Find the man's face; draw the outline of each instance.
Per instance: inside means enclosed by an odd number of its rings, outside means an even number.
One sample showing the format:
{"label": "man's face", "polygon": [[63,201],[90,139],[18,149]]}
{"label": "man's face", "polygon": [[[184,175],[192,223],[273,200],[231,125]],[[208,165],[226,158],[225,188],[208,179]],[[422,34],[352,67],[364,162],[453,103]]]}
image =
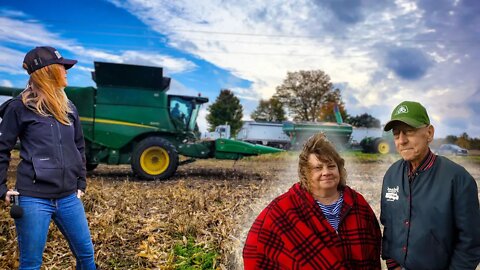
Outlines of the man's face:
{"label": "man's face", "polygon": [[418,166],[419,164],[428,152],[428,144],[433,140],[434,128],[430,125],[425,127],[417,128],[412,127],[402,122],[398,122],[393,128],[393,132],[395,145],[398,152],[404,160],[409,161],[413,163]]}
{"label": "man's face", "polygon": [[323,190],[332,190],[336,189],[339,184],[340,180],[340,176],[339,169],[336,163],[332,160],[326,162],[318,159],[315,154],[310,154],[308,160],[310,169],[310,173],[308,181],[310,182],[310,186],[313,192]]}

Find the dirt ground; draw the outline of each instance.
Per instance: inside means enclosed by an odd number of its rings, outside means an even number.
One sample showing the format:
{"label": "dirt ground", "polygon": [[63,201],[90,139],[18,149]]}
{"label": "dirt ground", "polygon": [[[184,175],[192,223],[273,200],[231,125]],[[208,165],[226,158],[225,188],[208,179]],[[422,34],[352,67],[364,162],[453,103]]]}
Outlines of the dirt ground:
{"label": "dirt ground", "polygon": [[[206,250],[215,250],[219,255],[215,263],[215,269],[242,269],[241,252],[245,237],[254,219],[265,206],[275,197],[286,191],[296,180],[296,155],[285,155],[280,157],[266,156],[236,161],[200,160],[194,163],[181,166],[174,177],[166,181],[141,181],[130,173],[130,166],[112,166],[100,165],[94,172],[89,174],[87,193],[83,199],[95,248],[96,261],[102,269],[175,269],[179,267],[175,262],[173,247],[186,242],[189,237],[193,238],[196,244]],[[382,160],[373,162],[360,162],[352,158],[347,158],[348,184],[365,196],[378,216],[381,183],[384,172],[396,158],[392,156],[386,156]],[[13,221],[8,214],[8,208],[2,204],[0,213],[0,269],[14,269],[17,265],[18,256]],[[56,228],[52,226],[48,236],[48,240],[44,256],[44,269],[74,269],[74,259],[69,250],[66,242]],[[480,185],[480,163],[467,162],[463,159],[455,159],[472,174]],[[9,179],[14,179],[15,167],[18,159],[14,158],[9,171]],[[9,187],[13,187],[13,181],[9,180]]]}

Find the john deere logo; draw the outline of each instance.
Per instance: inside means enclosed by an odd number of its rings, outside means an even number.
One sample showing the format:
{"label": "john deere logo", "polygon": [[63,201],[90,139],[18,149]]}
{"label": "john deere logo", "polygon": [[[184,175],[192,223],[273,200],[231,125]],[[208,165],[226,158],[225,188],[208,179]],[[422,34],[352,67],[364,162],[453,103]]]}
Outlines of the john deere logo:
{"label": "john deere logo", "polygon": [[408,107],[404,105],[403,105],[399,107],[396,112],[396,115],[404,113],[408,113]]}

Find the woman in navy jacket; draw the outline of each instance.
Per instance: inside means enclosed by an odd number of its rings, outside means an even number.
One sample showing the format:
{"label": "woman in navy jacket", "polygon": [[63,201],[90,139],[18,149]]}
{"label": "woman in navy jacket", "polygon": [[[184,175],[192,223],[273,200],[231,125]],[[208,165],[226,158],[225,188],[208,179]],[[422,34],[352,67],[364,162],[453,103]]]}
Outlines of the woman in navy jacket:
{"label": "woman in navy jacket", "polygon": [[[20,269],[40,269],[49,226],[52,219],[67,240],[77,262],[77,269],[95,269],[93,246],[81,198],[86,189],[84,141],[78,113],[75,107],[67,98],[63,88],[67,86],[66,70],[72,67],[77,61],[63,58],[56,49],[49,47],[37,47],[26,54],[23,65],[30,76],[27,88],[17,97],[6,102],[0,108],[0,116],[3,120],[0,124],[0,196],[9,204],[13,195],[18,197],[19,205],[23,208],[24,214],[15,220],[20,256]],[[6,177],[10,159],[10,153],[17,140],[18,137],[21,143],[20,156],[21,161],[18,166],[15,190],[7,190]]]}

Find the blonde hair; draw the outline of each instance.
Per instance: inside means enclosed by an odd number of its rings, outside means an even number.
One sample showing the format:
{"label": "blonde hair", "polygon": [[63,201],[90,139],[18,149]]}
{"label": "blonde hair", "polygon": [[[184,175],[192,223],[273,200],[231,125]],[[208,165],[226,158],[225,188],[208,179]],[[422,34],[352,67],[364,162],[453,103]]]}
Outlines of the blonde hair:
{"label": "blonde hair", "polygon": [[71,108],[70,108],[68,99],[64,91],[64,85],[61,84],[64,80],[64,72],[62,72],[63,66],[59,64],[53,64],[37,70],[30,75],[29,86],[22,94],[22,102],[31,110],[42,116],[47,116],[52,115],[56,120],[65,125],[71,124],[67,114],[72,112]]}
{"label": "blonde hair", "polygon": [[340,181],[338,187],[340,189],[346,186],[346,182],[347,174],[345,167],[344,168],[345,163],[344,159],[340,157],[334,146],[326,137],[324,133],[317,133],[309,138],[305,143],[299,157],[298,176],[299,174],[300,182],[301,186],[305,188],[310,193],[311,189],[309,181],[310,174],[312,169],[309,162],[309,158],[310,154],[314,154],[319,160],[323,162],[327,162],[331,161],[335,162],[339,170],[340,177]]}

